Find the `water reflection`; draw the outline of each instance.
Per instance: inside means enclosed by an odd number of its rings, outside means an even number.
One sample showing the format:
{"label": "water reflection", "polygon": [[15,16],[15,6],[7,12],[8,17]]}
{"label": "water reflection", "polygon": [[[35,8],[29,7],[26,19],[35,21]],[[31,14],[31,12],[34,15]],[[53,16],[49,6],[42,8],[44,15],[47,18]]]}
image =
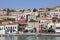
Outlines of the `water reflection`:
{"label": "water reflection", "polygon": [[52,36],[42,36],[38,39],[43,40],[55,40],[56,37]]}
{"label": "water reflection", "polygon": [[0,40],[60,40],[60,37],[56,36],[27,36],[19,35],[21,36],[16,36],[8,35],[10,36],[0,37]]}
{"label": "water reflection", "polygon": [[5,40],[18,40],[18,36],[14,36],[10,35],[8,36],[7,37],[6,35]]}

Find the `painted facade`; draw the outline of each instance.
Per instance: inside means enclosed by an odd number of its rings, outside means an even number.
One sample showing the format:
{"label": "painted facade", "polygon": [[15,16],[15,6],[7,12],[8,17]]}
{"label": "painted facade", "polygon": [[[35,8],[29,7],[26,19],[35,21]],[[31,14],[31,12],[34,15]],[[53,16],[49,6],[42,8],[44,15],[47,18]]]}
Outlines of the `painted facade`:
{"label": "painted facade", "polygon": [[18,24],[8,24],[10,25],[6,25],[5,28],[5,32],[8,33],[17,33],[18,31]]}
{"label": "painted facade", "polygon": [[5,34],[5,25],[0,24],[0,34]]}

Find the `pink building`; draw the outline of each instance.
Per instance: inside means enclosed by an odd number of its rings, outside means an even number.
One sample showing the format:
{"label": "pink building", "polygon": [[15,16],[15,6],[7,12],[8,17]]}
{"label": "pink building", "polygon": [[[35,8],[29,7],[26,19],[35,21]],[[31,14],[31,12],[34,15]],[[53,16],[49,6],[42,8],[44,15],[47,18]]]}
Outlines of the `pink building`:
{"label": "pink building", "polygon": [[25,24],[26,23],[26,19],[25,18],[21,18],[19,21],[19,24]]}

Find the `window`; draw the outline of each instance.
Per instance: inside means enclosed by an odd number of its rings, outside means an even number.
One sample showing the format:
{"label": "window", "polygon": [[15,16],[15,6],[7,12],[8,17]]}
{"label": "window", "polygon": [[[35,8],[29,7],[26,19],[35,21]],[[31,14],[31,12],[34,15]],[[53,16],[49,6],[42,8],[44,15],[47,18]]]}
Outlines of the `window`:
{"label": "window", "polygon": [[16,27],[15,28],[16,30]]}
{"label": "window", "polygon": [[3,26],[2,29],[3,31]]}
{"label": "window", "polygon": [[14,30],[14,27],[13,28]]}
{"label": "window", "polygon": [[8,26],[8,28],[9,28],[9,27]]}
{"label": "window", "polygon": [[25,15],[24,16],[25,18]]}
{"label": "window", "polygon": [[12,30],[12,27],[11,28]]}
{"label": "window", "polygon": [[43,16],[42,15],[42,17],[43,17]]}
{"label": "window", "polygon": [[7,27],[6,28],[7,30]]}
{"label": "window", "polygon": [[40,24],[40,21],[39,22]]}
{"label": "window", "polygon": [[0,30],[3,30],[3,27],[0,27]]}
{"label": "window", "polygon": [[34,27],[33,24],[32,27]]}

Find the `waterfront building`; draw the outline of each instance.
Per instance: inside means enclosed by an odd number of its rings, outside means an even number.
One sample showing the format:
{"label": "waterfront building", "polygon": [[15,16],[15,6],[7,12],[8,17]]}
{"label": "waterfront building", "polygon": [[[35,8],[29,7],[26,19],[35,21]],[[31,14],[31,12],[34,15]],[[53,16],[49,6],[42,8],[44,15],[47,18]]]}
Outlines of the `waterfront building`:
{"label": "waterfront building", "polygon": [[49,22],[48,25],[48,29],[52,26],[53,29],[55,29],[55,24],[51,22]]}
{"label": "waterfront building", "polygon": [[[5,28],[7,31],[8,29],[6,29],[8,27],[10,29],[12,30],[13,28],[15,28],[15,26],[18,27],[18,25],[17,24],[19,24],[19,30],[24,31],[25,29],[28,29],[29,30],[29,29],[33,29],[35,27],[37,29],[37,33],[40,26],[41,27],[41,24],[43,27],[46,27],[46,26],[50,27],[48,25],[52,24],[52,23],[55,25],[54,27],[56,28],[55,30],[57,30],[56,32],[60,32],[58,31],[59,26],[56,26],[59,25],[59,22],[60,22],[60,6],[57,6],[53,8],[40,8],[37,10],[35,8],[33,10],[30,10],[30,9],[24,10],[20,8],[21,9],[13,10],[13,9],[9,9],[10,11],[9,11],[9,15],[7,15],[7,10],[6,9],[0,9],[0,24],[5,24],[6,28]],[[33,22],[30,22],[31,19],[34,19],[32,20]],[[9,32],[6,33],[11,33],[9,29]],[[16,28],[16,31],[18,30],[18,28]],[[15,23],[17,23],[16,25],[14,25]],[[12,31],[12,33],[15,33]],[[7,27],[6,25],[8,25]],[[33,10],[35,10],[33,11]],[[11,25],[11,24],[13,24]],[[13,26],[14,25],[14,27]],[[9,27],[9,26],[11,26]],[[18,23],[17,22],[18,22]],[[55,24],[56,24],[56,25]],[[17,26],[16,25],[17,25]],[[1,26],[2,27],[2,26]],[[57,27],[58,27],[58,28]]]}
{"label": "waterfront building", "polygon": [[5,33],[9,33],[7,34],[13,33],[17,33],[18,31],[18,24],[7,24],[9,25],[5,25]]}
{"label": "waterfront building", "polygon": [[25,28],[27,25],[26,19],[24,17],[20,17],[22,18],[18,21],[19,25],[19,31],[24,32],[25,30]]}
{"label": "waterfront building", "polygon": [[43,25],[43,27],[46,27],[50,21],[51,22],[52,22],[52,18],[50,17],[46,17],[42,19],[40,19],[40,25]]}
{"label": "waterfront building", "polygon": [[55,25],[55,30],[56,32],[60,32],[60,23],[56,22]]}
{"label": "waterfront building", "polygon": [[24,29],[27,30],[32,31],[32,29],[34,33],[34,28],[36,28],[36,32],[39,32],[39,22],[37,21],[33,21],[32,19],[28,22],[26,23],[28,24],[27,27]]}
{"label": "waterfront building", "polygon": [[5,34],[5,24],[0,24],[0,34]]}

